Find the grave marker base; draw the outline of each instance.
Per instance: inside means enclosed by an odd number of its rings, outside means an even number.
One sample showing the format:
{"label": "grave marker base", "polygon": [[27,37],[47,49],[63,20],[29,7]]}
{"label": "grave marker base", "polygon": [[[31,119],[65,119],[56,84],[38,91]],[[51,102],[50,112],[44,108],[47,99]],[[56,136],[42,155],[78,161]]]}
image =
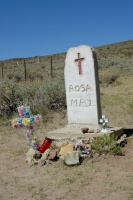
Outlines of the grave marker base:
{"label": "grave marker base", "polygon": [[63,128],[51,131],[52,132],[47,133],[47,137],[53,139],[57,140],[60,139],[64,138],[67,139],[71,138],[78,139],[87,139],[93,137],[99,137],[105,134],[113,134],[118,137],[120,137],[123,133],[124,135],[124,129],[121,127],[110,127],[108,132],[106,133],[102,133],[101,131],[98,133],[82,133],[81,129],[84,128],[89,128],[89,130],[93,130],[91,129],[97,130],[97,129],[101,130],[101,126],[99,125],[80,124],[69,124]]}

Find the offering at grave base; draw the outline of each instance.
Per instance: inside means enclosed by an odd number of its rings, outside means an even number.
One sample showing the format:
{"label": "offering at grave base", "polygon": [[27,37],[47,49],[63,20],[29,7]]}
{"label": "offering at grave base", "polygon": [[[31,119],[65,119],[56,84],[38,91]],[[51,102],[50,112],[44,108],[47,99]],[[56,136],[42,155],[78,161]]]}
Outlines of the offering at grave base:
{"label": "offering at grave base", "polygon": [[108,120],[105,115],[102,115],[102,119],[100,119],[100,122],[102,126],[101,132],[103,133],[107,133],[109,130],[107,125],[108,121]]}
{"label": "offering at grave base", "polygon": [[50,146],[52,142],[52,140],[48,138],[45,138],[44,142],[43,143],[39,149],[40,153],[44,153],[47,149],[49,149]]}
{"label": "offering at grave base", "polygon": [[82,128],[81,130],[83,134],[86,133],[88,133],[89,128]]}
{"label": "offering at grave base", "polygon": [[27,142],[29,145],[31,147],[38,150],[40,146],[40,143],[37,137],[34,133],[34,126],[33,126],[35,122],[37,123],[41,121],[42,119],[41,115],[38,115],[40,114],[33,116],[35,115],[32,115],[31,111],[29,106],[24,106],[22,105],[17,108],[19,114],[19,118],[16,118],[12,120],[12,127],[15,128],[25,128],[25,134]]}

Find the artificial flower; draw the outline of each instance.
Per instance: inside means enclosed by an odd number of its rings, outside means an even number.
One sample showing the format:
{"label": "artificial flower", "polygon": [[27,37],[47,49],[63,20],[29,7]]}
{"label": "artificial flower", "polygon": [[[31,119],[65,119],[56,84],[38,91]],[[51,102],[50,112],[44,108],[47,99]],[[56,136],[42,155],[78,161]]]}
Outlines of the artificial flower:
{"label": "artificial flower", "polygon": [[42,118],[41,115],[36,115],[35,117],[35,121],[38,122],[40,122]]}
{"label": "artificial flower", "polygon": [[37,142],[37,137],[35,135],[32,139],[33,144],[34,143]]}
{"label": "artificial flower", "polygon": [[17,108],[19,113],[25,112],[24,111],[24,106],[20,106]]}
{"label": "artificial flower", "polygon": [[15,119],[13,120],[12,121],[12,125],[13,125],[17,124],[17,120]]}
{"label": "artificial flower", "polygon": [[39,142],[35,142],[34,144],[34,148],[37,149],[39,149],[40,145]]}
{"label": "artificial flower", "polygon": [[35,121],[35,119],[33,115],[31,118],[30,116],[30,121],[33,122]]}
{"label": "artificial flower", "polygon": [[31,135],[28,131],[26,134],[27,139],[28,138],[32,137],[31,136]]}
{"label": "artificial flower", "polygon": [[24,118],[23,121],[24,126],[29,126],[30,124],[30,118]]}
{"label": "artificial flower", "polygon": [[25,126],[26,128],[27,129],[25,134],[26,138],[27,141],[30,146],[35,149],[39,149],[39,142],[36,136],[34,136],[34,132],[33,131],[34,128],[33,123],[35,122],[39,122],[42,118],[40,114],[39,116],[39,114],[35,116],[31,115],[30,107],[29,106],[23,107],[25,106],[19,106],[18,109],[19,115],[20,117],[13,120],[12,121],[12,127],[15,128],[20,128]]}
{"label": "artificial flower", "polygon": [[29,128],[30,130],[34,130],[32,129],[34,128],[31,124]]}
{"label": "artificial flower", "polygon": [[30,112],[24,112],[24,116],[26,117],[30,117]]}
{"label": "artificial flower", "polygon": [[13,128],[18,128],[18,126],[19,125],[15,124],[14,123]]}
{"label": "artificial flower", "polygon": [[24,125],[21,123],[17,125],[20,127],[21,129]]}

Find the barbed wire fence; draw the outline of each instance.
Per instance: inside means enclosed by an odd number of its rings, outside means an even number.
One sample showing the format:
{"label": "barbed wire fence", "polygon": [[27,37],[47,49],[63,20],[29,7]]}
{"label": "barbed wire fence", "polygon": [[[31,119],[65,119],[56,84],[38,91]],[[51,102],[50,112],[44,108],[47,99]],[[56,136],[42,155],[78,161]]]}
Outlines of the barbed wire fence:
{"label": "barbed wire fence", "polygon": [[46,76],[49,77],[54,78],[56,75],[57,74],[64,70],[65,60],[66,53],[61,53],[63,54],[58,54],[47,56],[36,56],[32,58],[26,58],[14,59],[7,61],[0,62],[0,79],[1,81],[5,79],[6,77],[13,80],[18,81],[35,80],[36,78],[41,79],[45,78]]}

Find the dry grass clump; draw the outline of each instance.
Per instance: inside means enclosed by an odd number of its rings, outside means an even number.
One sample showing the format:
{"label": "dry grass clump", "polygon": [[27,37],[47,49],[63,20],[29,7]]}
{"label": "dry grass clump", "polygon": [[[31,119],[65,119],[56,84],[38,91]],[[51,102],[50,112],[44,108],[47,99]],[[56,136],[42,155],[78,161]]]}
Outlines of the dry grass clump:
{"label": "dry grass clump", "polygon": [[106,87],[101,85],[101,89],[100,87],[101,93],[101,101],[102,113],[104,113],[110,120],[110,126],[121,126],[126,128],[133,127],[133,120],[132,122],[133,116],[133,92],[132,87],[133,89],[133,85],[132,78],[133,80],[133,75],[129,75],[131,76],[124,77],[120,77],[113,83],[107,86]]}
{"label": "dry grass clump", "polygon": [[65,90],[64,85],[60,80],[54,81],[55,80],[51,81],[50,80],[46,82],[36,81],[32,82],[28,81],[24,82],[25,83],[21,82],[19,84],[9,79],[3,79],[5,80],[1,82],[0,87],[0,105],[1,103],[0,111],[0,115],[3,116],[9,116],[16,112],[17,106],[20,105],[29,105],[31,108],[33,112],[37,113],[46,114],[47,110],[50,109],[60,109],[66,107]]}

